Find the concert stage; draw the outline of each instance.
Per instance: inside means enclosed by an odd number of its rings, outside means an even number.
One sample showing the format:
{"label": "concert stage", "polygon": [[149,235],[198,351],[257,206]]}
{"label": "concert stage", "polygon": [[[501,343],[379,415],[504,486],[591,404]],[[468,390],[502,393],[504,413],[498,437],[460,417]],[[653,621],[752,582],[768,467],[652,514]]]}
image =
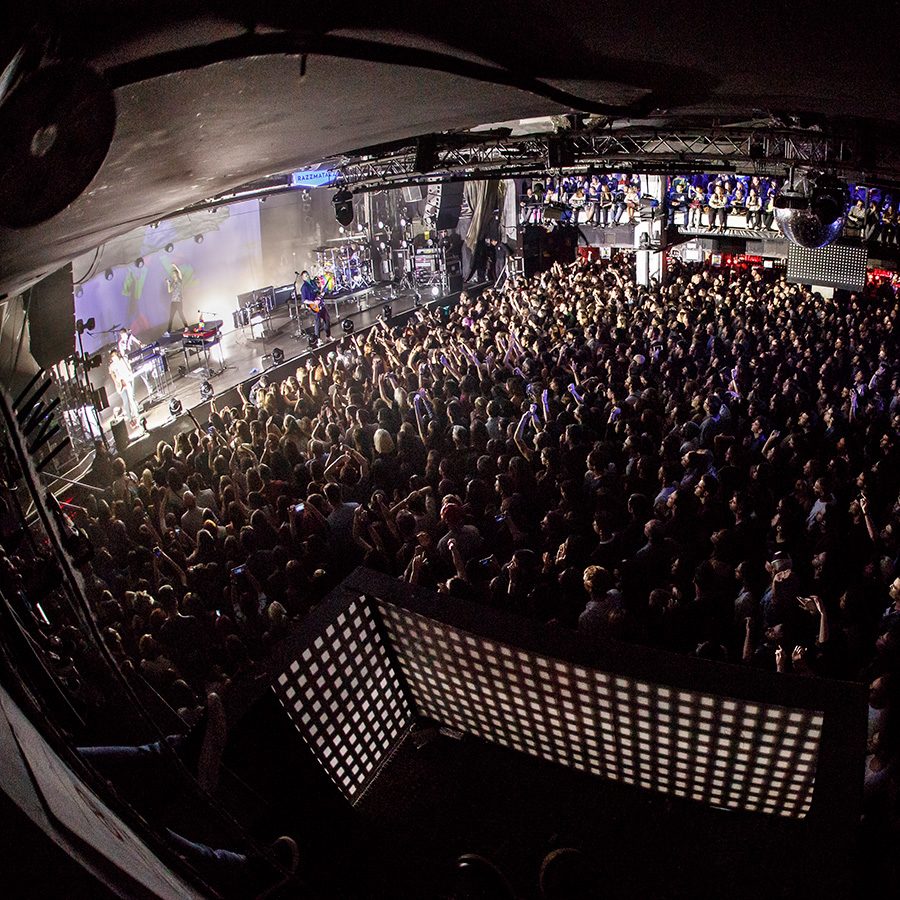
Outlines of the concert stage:
{"label": "concert stage", "polygon": [[[104,431],[114,450],[131,468],[154,452],[160,440],[171,440],[176,433],[193,430],[194,424],[184,412],[197,410],[196,417],[202,424],[208,419],[208,403],[201,398],[201,385],[207,380],[214,390],[219,407],[241,405],[237,385],[254,383],[263,372],[278,380],[293,373],[299,361],[309,356],[330,351],[345,335],[340,323],[347,317],[354,321],[354,334],[365,333],[382,316],[386,305],[391,307],[391,325],[402,324],[416,308],[416,293],[409,291],[391,296],[389,284],[368,290],[366,309],[357,309],[345,301],[354,297],[341,296],[341,313],[336,317],[330,299],[332,342],[324,338],[313,350],[308,346],[314,323],[312,312],[301,314],[299,321],[290,318],[287,307],[280,308],[272,315],[266,335],[252,338],[248,329],[236,329],[223,333],[219,344],[210,351],[211,378],[204,378],[199,371],[201,362],[194,360],[193,370],[181,375],[178,369],[184,362],[179,339],[169,348],[171,391],[140,414],[146,421],[146,431],[139,427],[130,429],[128,443],[123,447],[113,442],[109,424],[113,415],[112,407],[104,413]],[[457,292],[441,297],[422,297],[420,306],[427,308],[455,305],[461,294]],[[183,412],[176,417],[170,413],[169,402],[173,398],[181,403]],[[136,384],[138,403],[147,398],[145,389],[138,378]],[[273,364],[272,353],[277,347],[285,356],[278,365]],[[484,283],[466,286],[467,293],[476,293],[488,286]],[[111,403],[117,402],[113,393]]]}

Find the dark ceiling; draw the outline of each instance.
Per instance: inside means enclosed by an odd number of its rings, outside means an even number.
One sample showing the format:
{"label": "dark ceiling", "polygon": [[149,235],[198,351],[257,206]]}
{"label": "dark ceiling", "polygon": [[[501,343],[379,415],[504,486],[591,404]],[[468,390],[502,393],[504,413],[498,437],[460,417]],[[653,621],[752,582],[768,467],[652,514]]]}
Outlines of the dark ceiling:
{"label": "dark ceiling", "polygon": [[27,73],[43,60],[71,60],[90,64],[113,85],[116,107],[115,133],[105,161],[86,189],[65,209],[38,226],[0,229],[0,292],[9,292],[119,233],[255,179],[366,146],[416,135],[579,109],[621,119],[663,118],[672,123],[699,117],[799,116],[803,125],[850,121],[893,141],[899,124],[900,86],[896,66],[897,2],[834,7],[818,2],[610,4],[580,0],[458,0],[452,3],[393,0],[388,4],[302,4],[280,0],[156,0],[151,4],[127,0],[39,0],[22,5],[0,29],[0,67],[24,46],[18,72]]}

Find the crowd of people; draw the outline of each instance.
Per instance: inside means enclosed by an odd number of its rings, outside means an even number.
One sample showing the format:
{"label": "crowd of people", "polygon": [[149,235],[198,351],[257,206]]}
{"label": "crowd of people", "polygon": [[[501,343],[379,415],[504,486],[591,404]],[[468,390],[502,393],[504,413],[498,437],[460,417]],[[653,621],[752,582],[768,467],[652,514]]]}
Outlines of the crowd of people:
{"label": "crowd of people", "polygon": [[[870,684],[869,753],[865,767],[869,821],[897,825],[900,658],[900,370],[897,366],[897,298],[889,283],[827,299],[766,269],[744,272],[674,263],[663,285],[637,286],[632,255],[605,262],[580,261],[461,300],[449,313],[420,309],[402,326],[383,321],[367,333],[346,335],[305,359],[282,382],[263,378],[242,391],[241,405],[209,409],[208,422],[179,434],[134,472],[100,448],[87,481],[104,488],[68,510],[70,535],[107,645],[128,675],[163,696],[189,720],[200,715],[206,694],[262,672],[271,647],[358,563],[434,590],[592,637],[622,640],[727,663],[803,675],[863,680]],[[86,642],[73,623],[54,631],[35,607],[47,569],[20,549],[21,535],[4,519],[4,573],[74,691],[85,690]]]}
{"label": "crowd of people", "polygon": [[[775,198],[781,186],[781,180],[757,175],[717,174],[693,174],[668,178],[663,205],[668,224],[695,230],[723,231],[730,226],[780,234],[775,217]],[[550,219],[565,223],[590,225],[602,228],[634,224],[643,207],[654,211],[660,204],[642,192],[641,176],[629,173],[612,174],[575,175],[523,183],[520,199],[520,223],[540,224]],[[850,185],[850,200],[846,213],[846,236],[867,242],[894,247],[900,245],[900,233],[897,204],[891,194]]]}

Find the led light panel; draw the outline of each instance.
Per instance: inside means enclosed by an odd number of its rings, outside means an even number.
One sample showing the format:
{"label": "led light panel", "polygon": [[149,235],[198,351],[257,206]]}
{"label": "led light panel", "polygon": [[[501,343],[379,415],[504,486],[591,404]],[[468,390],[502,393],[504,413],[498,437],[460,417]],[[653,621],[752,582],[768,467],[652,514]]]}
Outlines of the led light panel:
{"label": "led light panel", "polygon": [[795,283],[828,286],[850,290],[860,290],[865,286],[868,257],[866,247],[834,244],[818,249],[810,249],[790,242],[788,249],[787,276],[788,282]]}
{"label": "led light panel", "polygon": [[419,713],[492,742],[596,775],[717,806],[803,819],[811,807],[823,716],[822,712],[786,708],[673,688],[582,667],[478,636],[380,600],[379,607],[391,644]]}
{"label": "led light panel", "polygon": [[273,686],[279,700],[320,763],[349,801],[356,802],[381,765],[401,740],[412,721],[412,714],[367,602],[361,598],[353,601],[321,630],[277,678]]}

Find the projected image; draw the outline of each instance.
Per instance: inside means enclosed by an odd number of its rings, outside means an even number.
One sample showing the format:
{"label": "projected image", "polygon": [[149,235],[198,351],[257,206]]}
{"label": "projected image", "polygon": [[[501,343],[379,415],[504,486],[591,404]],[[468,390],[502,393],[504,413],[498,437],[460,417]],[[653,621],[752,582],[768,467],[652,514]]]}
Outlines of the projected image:
{"label": "projected image", "polygon": [[127,327],[143,342],[153,341],[172,326],[183,327],[181,317],[171,318],[172,283],[175,265],[181,274],[182,313],[190,321],[221,319],[229,330],[237,293],[260,286],[262,258],[258,201],[245,201],[211,211],[189,214],[129,232],[98,251],[77,259],[72,269],[77,282],[75,302],[76,316],[85,320],[93,317],[97,325],[94,335],[84,335],[85,350],[94,353],[112,341],[111,332],[121,326]]}
{"label": "projected image", "polygon": [[412,714],[375,623],[369,606],[361,599],[353,602],[323,629],[276,680],[274,687],[279,700],[320,763],[348,800],[355,802],[412,723]]}
{"label": "projected image", "polygon": [[803,819],[811,807],[823,716],[820,712],[754,703],[706,693],[690,692],[577,666],[486,639],[379,600],[379,609],[419,714],[514,749],[596,775],[717,806]]}

